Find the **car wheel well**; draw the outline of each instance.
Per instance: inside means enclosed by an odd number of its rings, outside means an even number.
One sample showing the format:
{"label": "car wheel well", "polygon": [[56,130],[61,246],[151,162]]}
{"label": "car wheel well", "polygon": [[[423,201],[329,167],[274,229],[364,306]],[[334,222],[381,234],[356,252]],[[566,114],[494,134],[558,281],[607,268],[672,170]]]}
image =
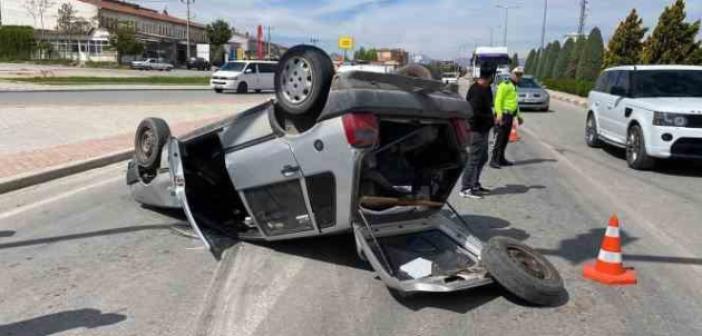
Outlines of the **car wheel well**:
{"label": "car wheel well", "polygon": [[628,132],[633,128],[631,127],[637,126],[641,128],[643,133],[643,129],[637,120],[632,120],[629,124],[627,128],[627,132]]}

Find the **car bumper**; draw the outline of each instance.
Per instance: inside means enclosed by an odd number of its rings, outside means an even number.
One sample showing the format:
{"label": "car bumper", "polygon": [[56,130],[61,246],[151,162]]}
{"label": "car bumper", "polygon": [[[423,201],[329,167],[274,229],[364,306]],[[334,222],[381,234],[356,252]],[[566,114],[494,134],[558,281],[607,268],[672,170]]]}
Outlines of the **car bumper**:
{"label": "car bumper", "polygon": [[545,100],[538,101],[528,100],[519,101],[518,103],[520,108],[523,109],[543,109],[548,108],[550,103],[549,99],[545,99]]}
{"label": "car bumper", "polygon": [[[690,128],[672,127],[654,126],[647,138],[647,151],[649,156],[660,158],[685,158],[702,159],[702,128]],[[669,135],[670,137],[669,141],[662,139]]]}
{"label": "car bumper", "polygon": [[210,80],[210,87],[214,89],[236,89],[237,87],[238,81],[236,80],[227,80],[217,79],[214,79]]}

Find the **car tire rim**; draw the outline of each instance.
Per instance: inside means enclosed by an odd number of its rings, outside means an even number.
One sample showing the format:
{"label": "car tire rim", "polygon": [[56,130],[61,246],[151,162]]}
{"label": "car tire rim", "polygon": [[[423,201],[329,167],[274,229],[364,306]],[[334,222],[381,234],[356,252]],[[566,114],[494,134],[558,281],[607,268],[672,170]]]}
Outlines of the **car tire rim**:
{"label": "car tire rim", "polygon": [[594,141],[595,135],[595,128],[594,121],[592,117],[591,117],[587,119],[586,132],[587,141],[591,143],[595,142]]}
{"label": "car tire rim", "polygon": [[305,58],[299,57],[293,57],[284,64],[281,73],[280,80],[280,84],[284,98],[291,103],[297,105],[306,101],[312,93],[313,84],[313,74],[311,64]]}
{"label": "car tire rim", "polygon": [[144,158],[148,158],[151,154],[155,145],[155,133],[151,130],[147,130],[140,136],[140,142],[139,146],[140,150],[143,154]]}
{"label": "car tire rim", "polygon": [[549,268],[531,252],[518,246],[507,246],[507,253],[511,260],[520,268],[528,274],[533,277],[541,280],[550,279],[553,275]]}
{"label": "car tire rim", "polygon": [[635,162],[638,158],[638,151],[640,144],[640,139],[637,133],[638,132],[631,131],[628,137],[627,146],[627,154],[630,159],[631,162]]}

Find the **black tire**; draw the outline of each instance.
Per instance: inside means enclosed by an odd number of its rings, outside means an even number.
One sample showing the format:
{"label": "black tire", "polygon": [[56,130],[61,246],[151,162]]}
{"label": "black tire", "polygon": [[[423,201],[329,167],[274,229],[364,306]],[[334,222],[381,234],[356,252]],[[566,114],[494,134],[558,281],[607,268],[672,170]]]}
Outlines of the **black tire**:
{"label": "black tire", "polygon": [[505,237],[493,237],[487,243],[482,252],[482,260],[489,273],[497,282],[514,295],[530,303],[543,306],[555,306],[563,304],[567,297],[562,278],[554,266],[538,252],[516,240]]}
{"label": "black tire", "polygon": [[246,82],[241,82],[237,87],[237,93],[247,93],[248,91],[248,86]]}
{"label": "black tire", "polygon": [[256,89],[255,92],[257,93],[261,93],[262,90],[260,89]]}
{"label": "black tire", "polygon": [[[422,65],[414,63],[402,67],[395,72],[400,75],[425,79],[433,79],[433,76],[430,70]],[[449,84],[446,81],[445,84]]]}
{"label": "black tire", "polygon": [[626,148],[626,157],[629,167],[638,170],[647,170],[653,168],[655,160],[646,153],[645,142],[640,126],[635,124],[629,128],[627,133]]}
{"label": "black tire", "polygon": [[222,93],[223,91],[223,89],[221,88],[216,88],[213,90],[217,93]]}
{"label": "black tire", "polygon": [[162,150],[171,135],[168,124],[162,119],[158,118],[146,118],[141,122],[137,128],[135,136],[135,153],[134,155],[136,163],[141,167],[151,169],[158,169],[160,164]]}
{"label": "black tire", "polygon": [[585,135],[585,141],[588,146],[593,148],[597,148],[602,146],[602,142],[599,138],[597,123],[593,113],[589,113],[586,120]]}
{"label": "black tire", "polygon": [[546,106],[546,107],[541,110],[541,111],[546,112],[548,112],[550,110],[550,106]]}
{"label": "black tire", "polygon": [[285,112],[292,115],[318,114],[323,108],[326,102],[334,73],[333,63],[324,51],[314,46],[304,45],[299,45],[288,50],[282,57],[276,70],[275,77],[275,89],[278,106]]}

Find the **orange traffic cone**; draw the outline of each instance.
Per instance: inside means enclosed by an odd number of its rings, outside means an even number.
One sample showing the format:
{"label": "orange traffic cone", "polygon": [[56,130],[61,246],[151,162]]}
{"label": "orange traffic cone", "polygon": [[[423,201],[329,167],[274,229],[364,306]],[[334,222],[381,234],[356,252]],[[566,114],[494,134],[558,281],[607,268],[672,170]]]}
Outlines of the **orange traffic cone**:
{"label": "orange traffic cone", "polygon": [[512,125],[511,132],[510,131],[509,141],[512,142],[516,142],[521,140],[521,139],[517,131],[517,124],[515,121]]}
{"label": "orange traffic cone", "polygon": [[610,219],[601,246],[596,262],[590,262],[583,267],[583,277],[609,285],[637,284],[636,273],[632,268],[627,268],[623,267],[619,228],[619,220],[615,214]]}

